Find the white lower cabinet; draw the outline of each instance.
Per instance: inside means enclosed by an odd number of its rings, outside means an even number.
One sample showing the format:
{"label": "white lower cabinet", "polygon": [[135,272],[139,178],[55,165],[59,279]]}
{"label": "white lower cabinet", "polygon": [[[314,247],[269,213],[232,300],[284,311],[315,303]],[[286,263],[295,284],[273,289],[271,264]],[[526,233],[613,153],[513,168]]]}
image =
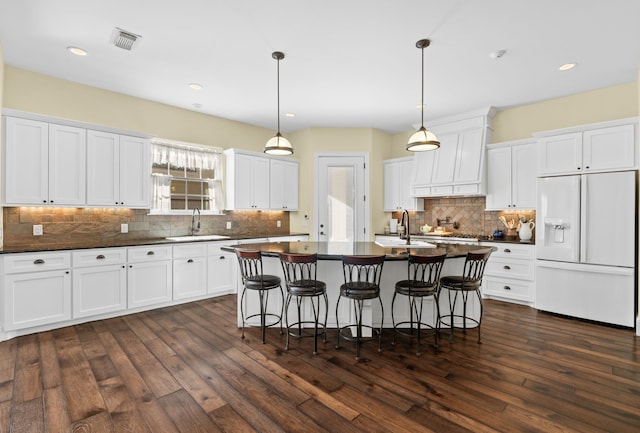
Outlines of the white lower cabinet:
{"label": "white lower cabinet", "polygon": [[535,248],[533,244],[491,243],[482,242],[482,246],[489,246],[497,248],[490,257],[485,269],[483,281],[482,292],[484,297],[533,306],[535,293]]}
{"label": "white lower cabinet", "polygon": [[72,252],[73,272],[73,318],[79,318],[93,316],[100,314],[121,311],[127,309],[127,285],[126,248],[118,248],[114,249],[91,249]]}
{"label": "white lower cabinet", "polygon": [[43,325],[66,321],[71,319],[71,293],[70,254],[65,252],[53,253],[30,253],[5,255],[2,259],[2,324],[3,331],[13,331]]}
{"label": "white lower cabinet", "polygon": [[143,307],[172,301],[173,273],[171,246],[146,247],[132,247],[127,249],[128,265],[127,273],[128,303],[129,308]]}
{"label": "white lower cabinet", "polygon": [[236,257],[233,253],[229,253],[221,250],[221,247],[226,243],[214,243],[208,244],[207,271],[207,293],[210,295],[219,295],[236,292]]}
{"label": "white lower cabinet", "polygon": [[207,247],[206,243],[193,243],[193,244],[173,245],[173,299],[177,300],[190,298],[205,295],[207,292]]}

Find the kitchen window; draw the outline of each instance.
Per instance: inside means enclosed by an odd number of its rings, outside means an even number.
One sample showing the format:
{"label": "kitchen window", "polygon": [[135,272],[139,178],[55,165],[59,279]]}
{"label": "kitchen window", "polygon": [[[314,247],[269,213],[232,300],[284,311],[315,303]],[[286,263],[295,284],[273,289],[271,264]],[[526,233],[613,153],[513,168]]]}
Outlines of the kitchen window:
{"label": "kitchen window", "polygon": [[160,214],[173,214],[190,213],[197,207],[202,213],[219,214],[224,210],[224,204],[221,181],[222,177],[222,149],[160,139],[153,139],[151,146],[152,178],[152,204],[151,213]]}

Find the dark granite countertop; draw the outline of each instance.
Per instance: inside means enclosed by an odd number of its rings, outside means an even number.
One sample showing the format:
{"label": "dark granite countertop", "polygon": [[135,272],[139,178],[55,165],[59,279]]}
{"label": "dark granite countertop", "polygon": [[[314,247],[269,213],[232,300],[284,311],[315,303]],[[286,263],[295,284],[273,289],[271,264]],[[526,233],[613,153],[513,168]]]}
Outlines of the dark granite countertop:
{"label": "dark granite countertop", "polygon": [[200,239],[196,235],[193,240],[179,242],[165,238],[124,239],[108,241],[81,241],[60,245],[50,244],[36,245],[24,247],[8,247],[0,248],[0,254],[35,252],[60,251],[82,249],[107,248],[140,246],[151,245],[160,245],[181,244],[189,242],[221,242],[219,241],[231,242],[248,239],[268,237],[275,238],[279,237],[309,235],[307,233],[293,233],[289,234],[261,236],[230,236],[229,239],[214,240]]}
{"label": "dark granite countertop", "polygon": [[342,255],[385,255],[387,260],[407,260],[409,250],[414,254],[430,256],[446,253],[449,258],[464,257],[468,252],[488,248],[477,245],[466,245],[438,243],[436,248],[392,248],[382,247],[373,242],[269,242],[264,243],[229,245],[221,248],[226,251],[232,252],[237,248],[259,250],[266,256],[274,257],[281,253],[303,253],[308,254],[317,253],[320,260],[341,260]]}

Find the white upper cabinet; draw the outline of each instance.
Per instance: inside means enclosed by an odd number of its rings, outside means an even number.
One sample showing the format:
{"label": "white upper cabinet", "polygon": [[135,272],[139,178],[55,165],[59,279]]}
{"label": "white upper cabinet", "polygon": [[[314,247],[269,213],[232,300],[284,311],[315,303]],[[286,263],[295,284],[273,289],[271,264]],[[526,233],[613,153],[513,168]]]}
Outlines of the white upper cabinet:
{"label": "white upper cabinet", "polygon": [[424,211],[424,201],[410,196],[410,186],[412,179],[416,176],[413,172],[414,165],[414,161],[412,157],[406,157],[387,160],[384,161],[384,211],[389,212],[396,211],[404,209],[414,211]]}
{"label": "white upper cabinet", "polygon": [[485,145],[491,138],[490,122],[493,115],[493,109],[489,109],[468,113],[437,122],[431,122],[431,128],[441,142],[441,147],[433,151],[423,152],[417,152],[414,156],[414,163],[413,174],[410,186],[410,195],[414,197],[476,195],[482,195],[485,191]]}
{"label": "white upper cabinet", "polygon": [[299,177],[299,165],[297,161],[291,160],[270,159],[270,209],[292,211],[298,210],[298,195],[299,189],[298,185]]}
{"label": "white upper cabinet", "polygon": [[535,209],[536,205],[536,142],[532,140],[522,140],[518,141],[487,145],[487,175],[486,210],[522,209]]}
{"label": "white upper cabinet", "polygon": [[52,205],[57,206],[84,205],[86,200],[86,168],[85,164],[86,146],[86,130],[79,128],[20,118],[5,117],[4,164],[4,205]]}
{"label": "white upper cabinet", "polygon": [[228,149],[224,151],[226,158],[226,210],[298,210],[298,161],[289,159],[285,159],[237,149]]}
{"label": "white upper cabinet", "polygon": [[536,134],[538,141],[538,175],[542,176],[562,174],[572,174],[584,172],[609,171],[633,169],[638,166],[638,157],[636,132],[637,118],[594,124]]}
{"label": "white upper cabinet", "polygon": [[140,208],[149,208],[149,201],[150,167],[149,150],[149,143],[146,139],[99,131],[89,130],[87,134],[87,204],[94,206]]}

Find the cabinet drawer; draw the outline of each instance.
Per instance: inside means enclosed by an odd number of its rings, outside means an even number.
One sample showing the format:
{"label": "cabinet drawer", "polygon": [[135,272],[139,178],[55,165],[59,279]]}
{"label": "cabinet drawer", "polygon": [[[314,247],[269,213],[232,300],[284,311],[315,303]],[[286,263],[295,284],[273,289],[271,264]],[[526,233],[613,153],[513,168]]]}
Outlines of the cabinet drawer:
{"label": "cabinet drawer", "polygon": [[214,242],[208,243],[207,248],[207,253],[208,255],[229,254],[233,255],[234,254],[226,251],[223,251],[221,248],[226,245],[232,245],[236,242],[230,243],[227,241],[223,241],[225,242]]}
{"label": "cabinet drawer", "polygon": [[207,255],[207,247],[206,243],[192,243],[188,244],[174,245],[173,248],[173,259],[196,257],[203,257]]}
{"label": "cabinet drawer", "polygon": [[491,258],[504,258],[521,259],[534,260],[534,246],[530,245],[502,243],[488,243],[482,242],[482,246],[490,246],[498,249],[492,253]]}
{"label": "cabinet drawer", "polygon": [[71,254],[68,252],[54,252],[50,253],[29,253],[4,255],[4,273],[11,274],[9,273],[32,272],[65,269],[70,267],[71,263]]}
{"label": "cabinet drawer", "polygon": [[92,249],[72,252],[72,261],[74,267],[82,267],[106,265],[119,264],[124,264],[126,261],[126,248],[108,248],[106,249]]}
{"label": "cabinet drawer", "polygon": [[431,188],[429,187],[411,187],[410,190],[410,197],[427,197],[431,195]]}
{"label": "cabinet drawer", "polygon": [[431,195],[435,196],[452,195],[453,193],[453,186],[451,185],[449,186],[435,186],[431,187]]}
{"label": "cabinet drawer", "polygon": [[516,281],[505,279],[486,277],[483,281],[483,292],[485,295],[501,297],[526,301],[533,301],[533,283],[524,281]]}
{"label": "cabinet drawer", "polygon": [[534,261],[505,259],[498,257],[493,257],[492,255],[487,263],[485,270],[485,275],[492,276],[497,276],[509,278],[523,279],[533,281],[534,277]]}
{"label": "cabinet drawer", "polygon": [[128,262],[132,263],[165,260],[172,258],[172,250],[171,246],[145,246],[143,247],[133,247],[127,249]]}

